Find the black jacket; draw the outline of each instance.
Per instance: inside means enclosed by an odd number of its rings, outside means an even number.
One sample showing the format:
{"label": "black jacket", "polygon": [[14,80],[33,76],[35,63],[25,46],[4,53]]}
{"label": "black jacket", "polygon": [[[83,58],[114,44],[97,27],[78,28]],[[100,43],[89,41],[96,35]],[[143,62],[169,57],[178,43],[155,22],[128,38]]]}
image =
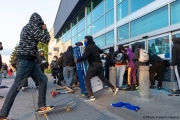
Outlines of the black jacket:
{"label": "black jacket", "polygon": [[149,63],[153,65],[154,63],[158,62],[162,62],[163,64],[163,62],[162,58],[156,55],[149,55]]}
{"label": "black jacket", "polygon": [[111,60],[114,64],[117,62],[116,58],[119,53],[123,53],[122,54],[121,62],[122,60],[121,64],[125,65],[128,63],[126,62],[130,60],[129,59],[128,55],[121,52],[121,50],[124,50],[125,51],[124,47],[122,46],[124,45],[118,45],[118,50],[117,51],[113,53]]}
{"label": "black jacket", "polygon": [[58,59],[58,64],[62,69],[63,67],[63,57],[61,55]]}
{"label": "black jacket", "polygon": [[172,56],[171,65],[173,66],[178,64],[179,62],[180,64],[180,38],[175,38],[173,39],[172,39],[174,46],[172,48]]}
{"label": "black jacket", "polygon": [[64,52],[61,59],[59,59],[58,63],[59,65],[63,63],[63,66],[69,66],[74,67],[75,66],[73,54],[73,50],[72,46],[69,46],[66,52]]}
{"label": "black jacket", "polygon": [[100,54],[103,53],[103,49],[102,51],[99,47],[96,46],[93,40],[93,37],[91,36],[87,36],[84,38],[88,39],[88,42],[86,48],[85,46],[85,51],[82,57],[76,60],[79,62],[86,60],[88,60],[88,61],[90,65],[94,62],[98,62],[101,63],[101,61]]}
{"label": "black jacket", "polygon": [[0,70],[2,67],[2,58],[0,53]]}
{"label": "black jacket", "polygon": [[139,60],[139,56],[141,55],[139,55],[141,47],[141,44],[138,42],[137,41],[134,45],[135,47],[134,56],[132,60],[136,63],[135,64],[136,68],[139,68],[139,66],[147,66],[148,64],[148,62],[140,62]]}
{"label": "black jacket", "polygon": [[114,47],[110,47],[109,50],[108,56],[107,54],[105,61],[106,59],[105,64],[105,66],[110,66],[108,67],[113,66],[114,66],[114,64],[111,59],[114,52]]}
{"label": "black jacket", "polygon": [[38,48],[37,50],[37,48],[38,42],[49,43],[50,37],[49,33],[46,28],[44,31],[43,31],[41,26],[43,22],[42,18],[41,17],[38,13],[35,13],[31,15],[30,19],[28,24],[24,26],[21,32],[20,37],[20,41],[17,50],[17,57],[18,59],[22,59],[35,60],[36,58]]}

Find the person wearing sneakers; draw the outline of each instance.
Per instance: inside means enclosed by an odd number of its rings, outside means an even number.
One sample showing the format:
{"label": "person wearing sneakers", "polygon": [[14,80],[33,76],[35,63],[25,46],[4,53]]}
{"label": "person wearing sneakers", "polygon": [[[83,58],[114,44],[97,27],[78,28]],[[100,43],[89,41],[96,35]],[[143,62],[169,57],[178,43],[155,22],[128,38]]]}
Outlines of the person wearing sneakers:
{"label": "person wearing sneakers", "polygon": [[69,46],[66,52],[63,53],[62,58],[59,62],[59,64],[63,63],[63,67],[64,65],[63,70],[64,79],[66,82],[67,90],[71,92],[73,92],[72,86],[73,82],[74,74],[75,64],[73,58],[73,50],[72,46]]}
{"label": "person wearing sneakers", "polygon": [[85,47],[85,51],[82,57],[78,59],[74,59],[75,63],[80,62],[86,60],[88,60],[89,64],[88,70],[87,70],[85,78],[85,82],[88,94],[87,98],[85,98],[85,101],[91,101],[95,100],[95,97],[94,97],[91,85],[90,79],[96,75],[104,82],[105,82],[106,85],[111,88],[115,96],[118,90],[118,88],[117,88],[110,83],[109,80],[104,77],[104,73],[102,68],[102,64],[100,56],[101,53],[103,53],[103,50],[102,50],[95,45],[93,39],[93,37],[91,36],[85,36],[85,40],[84,43]]}
{"label": "person wearing sneakers", "polygon": [[38,13],[33,13],[30,18],[29,22],[23,28],[20,35],[20,39],[17,50],[16,56],[18,60],[18,70],[13,84],[7,95],[6,100],[5,100],[0,113],[0,120],[7,120],[10,111],[14,101],[19,91],[20,91],[26,80],[29,76],[34,76],[37,81],[38,79],[39,83],[39,87],[38,106],[38,112],[42,112],[49,111],[55,108],[53,107],[55,106],[46,106],[46,94],[48,78],[47,77],[42,71],[39,67],[35,60],[36,60],[36,55],[38,51],[37,46],[39,42],[44,42],[42,43],[48,44],[50,40],[50,36],[45,24],[41,17]]}
{"label": "person wearing sneakers", "polygon": [[50,65],[50,66],[52,69],[52,74],[54,79],[54,83],[55,85],[58,78],[58,63],[57,58],[58,60],[57,56],[54,56],[52,61]]}

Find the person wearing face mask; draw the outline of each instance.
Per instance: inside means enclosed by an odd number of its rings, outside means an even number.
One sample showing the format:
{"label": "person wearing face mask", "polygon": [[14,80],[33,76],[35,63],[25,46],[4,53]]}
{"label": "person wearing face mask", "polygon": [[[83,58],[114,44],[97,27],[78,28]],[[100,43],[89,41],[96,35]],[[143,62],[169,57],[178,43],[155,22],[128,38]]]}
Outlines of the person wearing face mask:
{"label": "person wearing face mask", "polygon": [[[0,86],[2,82],[2,73],[0,71]],[[0,69],[2,66],[2,62],[1,53],[0,56]],[[0,42],[0,51],[3,50],[2,42]],[[5,98],[2,96],[0,96],[0,99]]]}
{"label": "person wearing face mask", "polygon": [[104,52],[98,47],[94,44],[93,37],[91,36],[85,36],[85,42],[84,40],[85,49],[84,53],[82,57],[77,59],[74,59],[75,63],[83,61],[88,60],[89,64],[88,70],[87,70],[85,78],[85,83],[88,95],[87,98],[83,99],[86,101],[91,101],[95,100],[95,97],[94,97],[91,85],[91,83],[90,79],[96,75],[104,82],[105,82],[106,85],[111,88],[115,96],[116,94],[118,90],[118,89],[109,82],[109,80],[104,77],[104,73],[103,72],[101,59],[99,54]]}
{"label": "person wearing face mask", "polygon": [[54,56],[52,61],[50,65],[50,66],[52,69],[53,76],[54,80],[54,83],[55,85],[58,78],[58,63],[57,58],[58,60],[57,56]]}
{"label": "person wearing face mask", "polygon": [[103,61],[104,59],[105,61],[107,54],[105,51],[101,58]]}

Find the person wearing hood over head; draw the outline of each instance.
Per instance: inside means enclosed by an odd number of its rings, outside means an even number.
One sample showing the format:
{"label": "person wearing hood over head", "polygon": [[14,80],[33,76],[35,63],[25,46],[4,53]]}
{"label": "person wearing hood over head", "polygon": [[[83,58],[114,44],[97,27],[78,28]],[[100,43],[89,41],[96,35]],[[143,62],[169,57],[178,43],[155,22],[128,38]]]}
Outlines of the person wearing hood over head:
{"label": "person wearing hood over head", "polygon": [[123,45],[118,45],[118,50],[115,52],[113,54],[111,59],[112,61],[115,65],[116,68],[117,66],[117,77],[116,75],[117,79],[116,77],[117,82],[116,82],[117,84],[117,88],[118,86],[120,90],[122,87],[124,75],[128,61],[129,61],[129,57],[127,56],[125,48],[124,49]]}
{"label": "person wearing hood over head", "polygon": [[180,38],[174,38],[172,39],[174,46],[173,44],[172,51],[171,66],[172,67],[170,68],[175,70],[175,74],[177,79],[178,86],[178,90],[176,90],[176,93],[180,93]]}
{"label": "person wearing hood over head", "polygon": [[39,50],[39,55],[37,57],[37,62],[39,66],[43,72],[44,74],[44,69],[48,68],[49,64],[46,60],[45,56],[44,55],[44,51],[43,50]]}
{"label": "person wearing hood over head", "polygon": [[106,58],[105,59],[105,70],[106,68],[105,74],[105,76],[108,80],[109,78],[109,67],[115,66],[114,65],[114,64],[111,60],[112,56],[114,52],[114,47],[110,47],[109,49],[109,53],[108,53]]}
{"label": "person wearing hood over head", "polygon": [[74,59],[75,63],[80,62],[86,60],[88,60],[89,64],[88,70],[87,70],[85,78],[85,82],[88,94],[87,99],[86,97],[85,101],[91,101],[95,100],[91,86],[91,82],[90,79],[96,75],[104,82],[105,82],[106,85],[111,88],[115,96],[116,92],[117,94],[118,89],[109,82],[109,80],[104,77],[104,73],[102,68],[102,64],[100,56],[101,53],[103,53],[103,50],[102,50],[95,45],[93,39],[93,37],[91,36],[85,36],[85,40],[84,43],[85,47],[85,51],[82,57],[77,59]]}
{"label": "person wearing hood over head", "polygon": [[58,87],[62,87],[61,81],[62,83],[63,80],[63,61],[62,63],[63,59],[62,61],[63,58],[62,57],[63,53],[60,53],[60,57],[58,59],[58,71],[59,75],[57,76],[59,76],[57,84]]}
{"label": "person wearing hood over head", "polygon": [[130,69],[130,77],[129,75],[130,79],[131,84],[130,87],[125,90],[135,90],[136,80],[136,68],[133,60],[131,59],[134,57],[134,53],[132,52],[131,48],[127,48],[127,50],[126,48],[127,54],[129,58],[128,66]]}
{"label": "person wearing hood over head", "polygon": [[50,40],[50,36],[45,24],[41,17],[38,13],[33,13],[31,16],[29,21],[23,28],[20,35],[20,40],[18,46],[16,55],[18,60],[18,72],[17,72],[15,80],[10,90],[7,95],[6,99],[1,110],[0,115],[0,119],[6,119],[6,118],[9,114],[11,108],[16,97],[16,96],[21,89],[26,80],[29,76],[33,76],[39,81],[39,85],[38,108],[38,112],[42,112],[51,110],[55,107],[53,106],[46,106],[46,94],[47,84],[48,80],[46,75],[42,72],[35,60],[38,58],[36,56],[38,51],[37,46],[39,42],[44,42],[42,43],[48,44]]}
{"label": "person wearing hood over head", "polygon": [[75,66],[73,54],[73,47],[71,46],[69,46],[66,52],[64,52],[62,56],[61,61],[59,61],[59,64],[63,63],[63,73],[64,79],[66,82],[66,87],[67,85],[66,89],[71,92],[73,92],[72,85],[73,84],[74,72]]}
{"label": "person wearing hood over head", "polygon": [[56,84],[56,82],[58,78],[58,61],[56,60],[58,60],[57,56],[54,56],[52,61],[50,65],[50,66],[52,69],[52,74],[54,79],[54,83],[52,84]]}

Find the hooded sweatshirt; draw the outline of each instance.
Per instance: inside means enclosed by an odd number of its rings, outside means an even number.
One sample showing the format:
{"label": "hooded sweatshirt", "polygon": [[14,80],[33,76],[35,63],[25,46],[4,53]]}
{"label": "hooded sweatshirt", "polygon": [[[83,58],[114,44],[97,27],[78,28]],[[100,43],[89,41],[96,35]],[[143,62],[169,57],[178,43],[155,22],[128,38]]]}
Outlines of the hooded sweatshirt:
{"label": "hooded sweatshirt", "polygon": [[132,59],[134,56],[134,54],[130,48],[127,48],[126,52],[127,50],[127,54],[129,58],[129,67],[135,67],[135,65]]}
{"label": "hooded sweatshirt", "polygon": [[139,66],[147,66],[148,64],[148,62],[140,62],[139,59],[140,54],[139,56],[140,53],[141,45],[139,42],[137,42],[133,45],[135,46],[134,57],[132,59],[135,63],[136,68],[139,68]]}
{"label": "hooded sweatshirt", "polygon": [[20,37],[20,41],[17,50],[17,59],[24,59],[31,60],[35,60],[37,55],[37,48],[38,42],[49,43],[50,39],[50,36],[48,31],[46,30],[48,29],[43,30],[42,27],[42,26],[44,23],[41,17],[38,13],[33,13],[31,16],[28,24],[24,26],[21,32]]}
{"label": "hooded sweatshirt", "polygon": [[180,64],[180,38],[176,38],[172,39],[174,46],[172,48],[172,56],[171,65],[173,66],[179,64]]}
{"label": "hooded sweatshirt", "polygon": [[127,54],[122,53],[121,50],[124,50],[125,51],[124,47],[122,46],[124,45],[118,45],[118,50],[115,52],[113,54],[111,59],[114,64],[118,61],[120,61],[116,58],[119,56],[120,53],[122,55],[121,62],[122,65],[126,65],[127,63],[128,60],[129,62],[129,56],[128,58]]}
{"label": "hooded sweatshirt", "polygon": [[[44,56],[44,51],[40,51],[39,50],[39,54],[37,58],[37,62],[38,64],[42,64],[42,61],[46,60]],[[43,56],[41,53],[43,52]]]}
{"label": "hooded sweatshirt", "polygon": [[105,61],[106,59],[105,64],[107,66],[114,66],[114,64],[111,60],[112,56],[114,52],[114,47],[110,47],[109,50],[108,56],[107,54]]}
{"label": "hooded sweatshirt", "polygon": [[85,46],[85,51],[82,57],[76,60],[79,62],[86,60],[88,60],[88,61],[90,65],[94,62],[98,62],[101,63],[101,61],[100,54],[103,53],[103,50],[102,50],[95,45],[93,39],[93,37],[91,36],[85,36],[85,37],[88,41],[86,47]]}
{"label": "hooded sweatshirt", "polygon": [[74,67],[75,65],[73,55],[73,50],[72,46],[69,46],[66,52],[63,53],[62,57],[58,62],[59,65],[63,63],[63,66],[67,66]]}

